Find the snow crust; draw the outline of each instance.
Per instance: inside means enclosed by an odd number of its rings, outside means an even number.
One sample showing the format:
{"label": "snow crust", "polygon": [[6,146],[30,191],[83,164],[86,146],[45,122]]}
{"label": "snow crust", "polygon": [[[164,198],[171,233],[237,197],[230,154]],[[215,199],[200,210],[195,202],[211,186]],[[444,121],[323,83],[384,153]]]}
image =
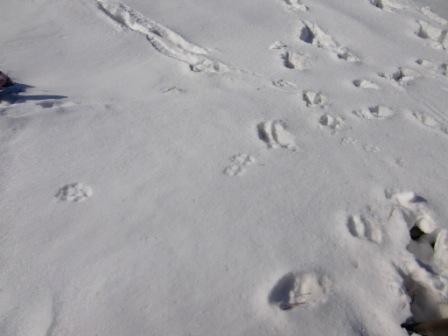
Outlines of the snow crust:
{"label": "snow crust", "polygon": [[215,0],[167,1],[123,0],[23,0],[0,2],[0,70],[6,72],[18,85],[0,93],[0,334],[5,336],[156,335],[375,335],[406,336],[402,322],[448,318],[448,3],[443,0],[311,0],[221,1]]}

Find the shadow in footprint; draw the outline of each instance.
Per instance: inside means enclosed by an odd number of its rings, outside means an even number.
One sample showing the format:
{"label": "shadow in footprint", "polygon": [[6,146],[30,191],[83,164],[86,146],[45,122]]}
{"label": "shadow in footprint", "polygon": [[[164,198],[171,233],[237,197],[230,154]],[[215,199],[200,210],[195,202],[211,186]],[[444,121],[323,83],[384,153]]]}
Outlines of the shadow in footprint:
{"label": "shadow in footprint", "polygon": [[[67,98],[66,96],[58,95],[20,95],[24,92],[29,88],[33,87],[28,85],[17,83],[13,85],[0,91],[0,101],[4,101],[11,104],[23,103],[29,101],[36,101],[57,100]],[[41,104],[45,104],[42,101]]]}
{"label": "shadow in footprint", "polygon": [[290,297],[290,293],[294,290],[296,282],[296,276],[292,273],[288,273],[281,278],[275,285],[272,289],[269,295],[268,300],[270,304],[276,305],[280,307],[280,308],[285,307],[289,305]]}

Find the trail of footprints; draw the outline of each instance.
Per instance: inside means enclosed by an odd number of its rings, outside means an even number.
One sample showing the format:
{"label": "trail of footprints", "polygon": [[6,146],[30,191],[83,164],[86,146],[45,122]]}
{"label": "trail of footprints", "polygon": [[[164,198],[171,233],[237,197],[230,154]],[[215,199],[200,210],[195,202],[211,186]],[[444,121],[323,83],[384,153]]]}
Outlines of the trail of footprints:
{"label": "trail of footprints", "polygon": [[[340,45],[337,40],[315,22],[308,19],[300,19],[297,36],[300,42],[325,50],[334,55],[339,59],[355,63],[360,63],[361,59],[346,47]],[[435,75],[448,76],[448,67],[447,63],[436,65],[427,60],[417,59],[415,64],[422,69],[417,70],[410,67],[399,67],[390,72],[377,72],[377,79],[391,84],[401,90],[423,76],[422,72],[430,72]],[[435,14],[429,7],[421,7],[418,13],[435,24],[430,24],[423,20],[417,21],[418,27],[416,35],[421,38],[429,41],[434,48],[441,49],[446,49],[448,45],[447,29],[443,28],[448,24],[448,21]],[[269,49],[274,50],[280,50],[284,66],[289,69],[299,71],[304,71],[311,68],[313,63],[311,57],[302,51],[293,50],[285,42],[277,41]],[[367,120],[381,120],[388,119],[396,114],[396,110],[384,105],[379,104],[365,107],[352,111],[355,116]],[[303,90],[302,95],[302,100],[306,108],[328,108],[328,99],[321,91]],[[414,120],[429,128],[435,129],[444,134],[448,134],[448,127],[428,115],[421,112],[411,112]],[[344,118],[330,113],[325,113],[317,120],[321,126],[334,132],[344,126]],[[377,9],[392,12],[410,8],[398,0],[365,0]],[[360,78],[352,81],[354,87],[367,90],[380,90],[381,86],[375,81],[365,78]],[[299,12],[309,12],[310,8],[300,1],[283,0],[289,9]],[[284,88],[294,88],[298,86],[293,83],[278,80],[273,82],[274,86]],[[368,145],[362,145],[367,152],[375,152],[379,150],[376,146]]]}
{"label": "trail of footprints", "polygon": [[55,196],[59,201],[70,202],[81,202],[85,201],[93,195],[93,191],[92,187],[86,184],[79,182],[75,182],[77,183],[73,183],[65,185],[59,189]]}

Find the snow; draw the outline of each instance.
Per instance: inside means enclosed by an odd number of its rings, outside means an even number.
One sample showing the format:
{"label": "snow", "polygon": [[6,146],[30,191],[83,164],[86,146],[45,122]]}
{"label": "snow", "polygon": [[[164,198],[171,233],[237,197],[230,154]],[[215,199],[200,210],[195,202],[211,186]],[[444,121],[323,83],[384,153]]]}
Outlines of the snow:
{"label": "snow", "polygon": [[406,321],[423,322],[448,316],[448,211],[447,204],[448,84],[448,4],[443,0],[296,0],[238,1],[198,0],[186,1],[102,0],[27,0],[0,2],[0,69],[21,85],[0,95],[0,334],[5,336],[106,335],[408,335],[400,325]]}

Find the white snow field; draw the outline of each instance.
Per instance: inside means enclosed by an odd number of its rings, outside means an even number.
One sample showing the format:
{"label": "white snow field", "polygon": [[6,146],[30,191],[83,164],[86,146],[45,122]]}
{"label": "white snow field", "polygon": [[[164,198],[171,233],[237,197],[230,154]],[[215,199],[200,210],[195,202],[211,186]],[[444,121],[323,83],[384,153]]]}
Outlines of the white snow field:
{"label": "white snow field", "polygon": [[400,324],[448,318],[448,2],[444,0],[189,0],[0,0],[0,69],[21,85],[23,93],[0,93],[0,336],[130,336],[280,335],[407,336]]}

